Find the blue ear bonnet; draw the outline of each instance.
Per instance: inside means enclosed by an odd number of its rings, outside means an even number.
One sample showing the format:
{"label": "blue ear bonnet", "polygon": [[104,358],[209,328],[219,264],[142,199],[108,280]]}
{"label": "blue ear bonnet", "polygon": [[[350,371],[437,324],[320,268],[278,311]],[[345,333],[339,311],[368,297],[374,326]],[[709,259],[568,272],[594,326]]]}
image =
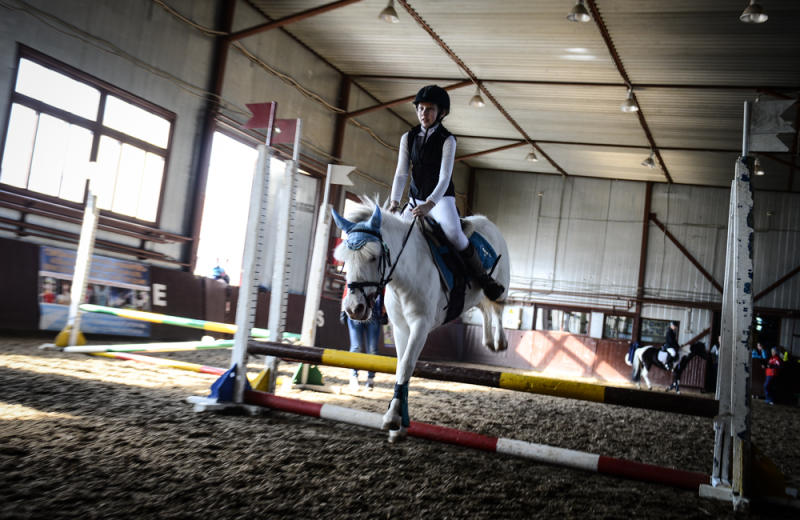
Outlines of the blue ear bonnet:
{"label": "blue ear bonnet", "polygon": [[333,219],[338,227],[347,233],[346,243],[349,250],[359,250],[369,241],[381,242],[380,228],[381,226],[381,214],[380,209],[377,205],[372,215],[368,220],[356,223],[351,222],[340,215],[332,208]]}

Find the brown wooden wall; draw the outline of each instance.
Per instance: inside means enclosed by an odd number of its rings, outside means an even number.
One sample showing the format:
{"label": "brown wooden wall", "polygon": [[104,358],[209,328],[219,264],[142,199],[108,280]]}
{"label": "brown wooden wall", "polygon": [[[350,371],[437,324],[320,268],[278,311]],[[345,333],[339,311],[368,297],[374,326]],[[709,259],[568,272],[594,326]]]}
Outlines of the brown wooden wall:
{"label": "brown wooden wall", "polygon": [[34,244],[10,239],[0,238],[0,329],[23,330],[37,330],[39,325],[38,282],[39,260],[39,246]]}
{"label": "brown wooden wall", "polygon": [[[458,361],[542,372],[552,376],[588,378],[603,382],[618,383],[629,382],[632,369],[624,362],[629,346],[627,341],[599,339],[557,331],[532,331],[506,330],[510,348],[503,352],[491,352],[482,345],[482,334],[480,326],[466,325],[463,355]],[[682,386],[699,389],[705,386],[705,361],[697,357],[688,364],[681,381]],[[652,384],[668,386],[671,381],[671,375],[657,368],[650,373]]]}

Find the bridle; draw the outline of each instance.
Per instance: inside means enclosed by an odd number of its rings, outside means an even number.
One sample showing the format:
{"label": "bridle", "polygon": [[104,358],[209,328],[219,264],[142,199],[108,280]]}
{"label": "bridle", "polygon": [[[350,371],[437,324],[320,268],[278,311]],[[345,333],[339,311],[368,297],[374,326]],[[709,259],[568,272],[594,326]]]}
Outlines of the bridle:
{"label": "bridle", "polygon": [[[391,282],[393,273],[405,248],[416,221],[418,217],[414,217],[405,235],[399,252],[393,263],[391,259],[391,254],[388,246],[383,239],[380,230],[376,231],[369,229],[357,229],[358,232],[374,236],[381,245],[381,254],[379,258],[379,272],[380,279],[376,281],[363,281],[351,282],[346,285],[351,292],[359,290],[366,302],[370,307],[374,306],[377,297],[383,295],[386,286]],[[370,287],[376,287],[375,291],[369,295],[363,290]],[[379,312],[382,313],[382,305]]]}

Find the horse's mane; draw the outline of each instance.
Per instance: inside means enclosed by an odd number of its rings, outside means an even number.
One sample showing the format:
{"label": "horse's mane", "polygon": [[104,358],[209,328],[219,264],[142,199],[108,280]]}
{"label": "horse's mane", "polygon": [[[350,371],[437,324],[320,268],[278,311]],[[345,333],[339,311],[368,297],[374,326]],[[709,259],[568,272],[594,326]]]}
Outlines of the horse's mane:
{"label": "horse's mane", "polygon": [[344,216],[349,220],[353,222],[360,222],[369,219],[372,215],[376,207],[380,207],[381,211],[382,219],[391,218],[400,218],[389,212],[388,209],[382,206],[378,194],[373,197],[365,195],[359,196],[360,203],[348,211]]}
{"label": "horse's mane", "polygon": [[[355,250],[348,249],[344,241],[334,250],[334,257],[338,260],[358,264],[380,253],[380,245],[375,242],[368,242],[361,249]],[[364,195],[359,196],[360,203],[348,211],[345,218],[353,222],[361,222],[369,219],[374,211],[375,207],[379,207],[380,203],[377,194],[374,198]],[[382,219],[391,218],[397,218],[387,211],[382,211]]]}

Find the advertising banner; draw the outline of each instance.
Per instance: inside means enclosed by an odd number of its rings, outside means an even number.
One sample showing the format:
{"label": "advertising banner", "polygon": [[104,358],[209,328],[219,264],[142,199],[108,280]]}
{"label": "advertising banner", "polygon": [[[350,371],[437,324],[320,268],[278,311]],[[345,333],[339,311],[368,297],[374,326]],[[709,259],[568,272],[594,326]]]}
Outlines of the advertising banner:
{"label": "advertising banner", "polygon": [[[137,262],[93,255],[84,302],[98,305],[146,311],[150,311],[150,275],[148,266]],[[70,294],[75,263],[76,251],[46,246],[40,246],[39,296],[40,316],[39,329],[59,331],[65,327],[70,303]],[[150,324],[109,315],[87,313],[82,316],[80,330],[85,333],[105,334],[148,337],[150,333]]]}

